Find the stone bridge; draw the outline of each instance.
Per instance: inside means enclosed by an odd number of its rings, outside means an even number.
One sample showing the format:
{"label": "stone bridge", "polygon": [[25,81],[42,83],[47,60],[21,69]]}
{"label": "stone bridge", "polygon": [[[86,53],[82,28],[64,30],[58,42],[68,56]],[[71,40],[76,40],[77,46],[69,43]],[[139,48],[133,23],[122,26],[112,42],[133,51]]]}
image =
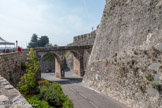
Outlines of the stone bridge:
{"label": "stone bridge", "polygon": [[54,55],[55,59],[55,74],[57,78],[64,78],[65,76],[64,61],[65,63],[65,55],[69,50],[73,55],[73,70],[75,75],[83,77],[81,76],[83,76],[85,72],[85,68],[83,67],[84,61],[83,63],[84,59],[84,53],[88,54],[90,54],[86,56],[89,56],[90,55],[92,47],[92,45],[85,45],[83,46],[64,46],[60,47],[46,48],[34,48],[34,49],[37,53],[38,60],[41,61],[41,60],[45,54],[50,53],[52,53]]}

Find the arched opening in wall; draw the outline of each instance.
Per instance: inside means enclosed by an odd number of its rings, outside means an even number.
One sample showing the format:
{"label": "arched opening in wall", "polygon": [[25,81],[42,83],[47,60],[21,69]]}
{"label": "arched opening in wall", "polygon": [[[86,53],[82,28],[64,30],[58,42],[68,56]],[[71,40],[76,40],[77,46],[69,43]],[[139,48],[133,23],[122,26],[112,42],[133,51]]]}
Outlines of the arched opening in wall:
{"label": "arched opening in wall", "polygon": [[65,71],[66,77],[77,76],[81,76],[80,67],[80,62],[79,53],[75,51],[67,51],[65,55],[65,66],[64,64],[65,68]]}
{"label": "arched opening in wall", "polygon": [[41,63],[41,67],[40,65],[41,69],[41,72],[47,73],[51,73],[49,74],[48,75],[49,80],[50,79],[54,79],[54,75],[56,78],[63,78],[61,77],[65,75],[62,75],[61,70],[62,72],[61,68],[62,70],[61,64],[59,58],[59,57],[56,53],[50,52],[52,53],[47,53],[43,55],[41,60],[42,62]]}
{"label": "arched opening in wall", "polygon": [[40,64],[40,68],[42,73],[54,73],[55,71],[55,56],[51,53],[47,53],[43,55],[42,55],[41,59],[42,57]]}
{"label": "arched opening in wall", "polygon": [[[55,53],[53,53],[53,55],[55,58],[55,77],[58,78],[64,78],[64,71],[61,69],[63,68],[61,64],[61,62],[58,55]],[[63,72],[62,73],[62,71],[63,71]]]}

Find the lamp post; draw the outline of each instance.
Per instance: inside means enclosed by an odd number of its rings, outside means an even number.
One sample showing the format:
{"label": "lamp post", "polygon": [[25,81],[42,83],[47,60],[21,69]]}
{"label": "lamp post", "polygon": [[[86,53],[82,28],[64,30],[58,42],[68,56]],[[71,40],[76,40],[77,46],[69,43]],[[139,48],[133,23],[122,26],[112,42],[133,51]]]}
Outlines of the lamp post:
{"label": "lamp post", "polygon": [[18,46],[18,41],[16,39],[16,49]]}

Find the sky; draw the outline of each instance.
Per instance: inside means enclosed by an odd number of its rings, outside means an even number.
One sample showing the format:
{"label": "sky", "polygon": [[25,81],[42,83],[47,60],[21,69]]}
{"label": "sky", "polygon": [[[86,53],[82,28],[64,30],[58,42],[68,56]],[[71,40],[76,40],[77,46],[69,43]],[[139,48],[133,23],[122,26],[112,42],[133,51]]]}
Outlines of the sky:
{"label": "sky", "polygon": [[6,40],[11,42],[15,42],[17,39],[19,46],[20,46],[24,48],[27,46],[30,41],[33,34],[36,33],[39,37],[44,36],[44,35],[49,37],[50,43],[59,45],[60,46],[64,46],[68,44],[73,42],[73,37],[76,36],[83,34],[88,33],[92,31],[92,27],[96,28],[100,23],[105,4],[105,0],[0,0],[0,37],[1,37]]}

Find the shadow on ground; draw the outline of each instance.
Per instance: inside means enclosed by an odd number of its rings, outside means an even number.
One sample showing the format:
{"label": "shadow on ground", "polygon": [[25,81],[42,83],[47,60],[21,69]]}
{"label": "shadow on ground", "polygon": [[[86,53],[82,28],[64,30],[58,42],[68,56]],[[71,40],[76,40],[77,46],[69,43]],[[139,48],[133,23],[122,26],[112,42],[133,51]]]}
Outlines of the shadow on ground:
{"label": "shadow on ground", "polygon": [[66,72],[65,78],[63,79],[59,79],[55,77],[55,73],[41,73],[41,77],[44,79],[51,81],[53,81],[62,85],[67,84],[77,83],[81,83],[83,79],[82,77],[71,76],[73,75],[69,72]]}
{"label": "shadow on ground", "polygon": [[81,83],[83,79],[84,78],[65,78],[61,80],[59,80],[53,81],[57,83],[58,83],[62,85],[67,84],[77,83]]}

